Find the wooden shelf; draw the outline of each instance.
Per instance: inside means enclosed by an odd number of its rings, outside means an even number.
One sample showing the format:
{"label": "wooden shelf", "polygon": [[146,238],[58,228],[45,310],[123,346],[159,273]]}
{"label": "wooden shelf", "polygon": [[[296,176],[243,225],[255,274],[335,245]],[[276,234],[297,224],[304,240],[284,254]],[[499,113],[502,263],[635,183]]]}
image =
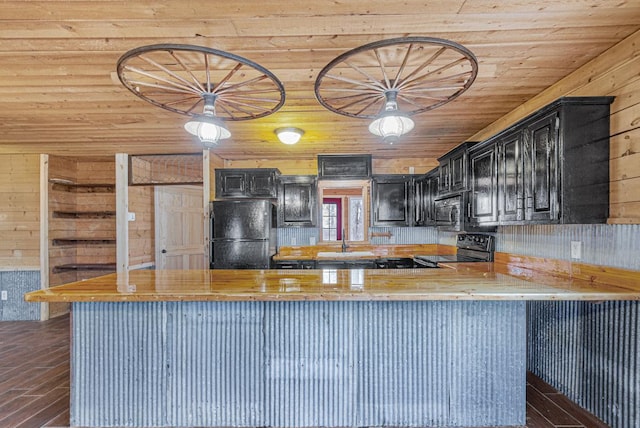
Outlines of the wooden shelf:
{"label": "wooden shelf", "polygon": [[84,238],[66,238],[64,239],[52,239],[52,246],[76,245],[80,244],[89,245],[115,245],[117,240],[113,239],[98,239],[92,238],[94,239]]}
{"label": "wooden shelf", "polygon": [[115,193],[115,184],[111,183],[76,183],[68,180],[52,178],[48,181],[53,184],[53,190],[64,190],[69,192],[84,193]]}
{"label": "wooden shelf", "polygon": [[116,263],[103,263],[101,264],[67,264],[55,266],[53,268],[53,273],[56,273],[68,271],[116,271]]}
{"label": "wooden shelf", "polygon": [[114,218],[116,214],[115,211],[91,211],[93,212],[85,211],[53,211],[53,218],[79,219],[99,219]]}

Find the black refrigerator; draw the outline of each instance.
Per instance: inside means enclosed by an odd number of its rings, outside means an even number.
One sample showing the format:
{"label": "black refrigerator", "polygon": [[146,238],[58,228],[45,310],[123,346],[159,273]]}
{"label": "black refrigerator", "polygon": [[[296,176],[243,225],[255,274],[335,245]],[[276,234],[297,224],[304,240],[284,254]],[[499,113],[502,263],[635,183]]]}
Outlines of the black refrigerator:
{"label": "black refrigerator", "polygon": [[276,253],[277,237],[276,223],[277,219],[276,205],[271,199],[238,199],[215,201],[211,203],[211,220],[212,242],[211,269],[269,269],[272,256]]}

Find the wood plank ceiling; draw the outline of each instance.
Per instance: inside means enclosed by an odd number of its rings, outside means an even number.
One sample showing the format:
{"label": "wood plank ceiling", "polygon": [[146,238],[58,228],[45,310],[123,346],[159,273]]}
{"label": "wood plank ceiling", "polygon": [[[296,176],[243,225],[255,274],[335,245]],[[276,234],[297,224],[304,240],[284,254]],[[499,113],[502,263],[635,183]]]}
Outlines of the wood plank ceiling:
{"label": "wood plank ceiling", "polygon": [[[403,0],[295,1],[287,0],[83,1],[0,1],[0,153],[43,153],[71,155],[182,153],[198,152],[202,148],[182,129],[187,117],[158,108],[134,96],[119,81],[115,71],[118,58],[131,48],[158,43],[176,43],[206,46],[239,55],[266,67],[284,83],[287,101],[279,111],[265,118],[227,123],[233,135],[213,151],[224,159],[257,159],[310,158],[319,153],[370,153],[379,158],[438,157],[640,28],[640,0],[516,0]],[[437,109],[414,116],[417,128],[391,147],[367,132],[368,121],[342,116],[324,109],[315,98],[313,87],[319,71],[334,57],[366,43],[400,36],[423,36],[444,38],[464,45],[474,53],[479,63],[479,74],[471,88],[456,100]],[[282,126],[298,126],[307,132],[295,147],[279,144],[273,130]]]}

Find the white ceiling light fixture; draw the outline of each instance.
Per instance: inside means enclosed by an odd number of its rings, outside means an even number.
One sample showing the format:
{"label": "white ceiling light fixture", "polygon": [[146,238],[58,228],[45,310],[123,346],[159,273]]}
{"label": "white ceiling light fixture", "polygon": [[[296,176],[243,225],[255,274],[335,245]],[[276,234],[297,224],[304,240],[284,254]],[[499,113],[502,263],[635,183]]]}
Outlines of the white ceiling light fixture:
{"label": "white ceiling light fixture", "polygon": [[220,140],[228,138],[232,135],[224,124],[229,121],[240,121],[265,117],[277,111],[285,102],[284,86],[269,70],[243,57],[207,47],[179,44],[159,44],[139,47],[126,52],[118,61],[117,68],[118,76],[123,85],[137,96],[152,104],[167,110],[192,117],[184,126],[186,131],[198,138],[205,148],[214,148]]}
{"label": "white ceiling light fixture", "polygon": [[274,131],[281,143],[289,145],[293,145],[298,143],[304,133],[302,129],[294,127],[281,127],[283,128],[278,128]]}
{"label": "white ceiling light fixture", "polygon": [[327,64],[317,76],[314,87],[316,98],[328,110],[346,116],[364,119],[373,119],[369,126],[369,131],[391,145],[413,129],[415,124],[411,117],[443,105],[455,99],[469,88],[477,76],[478,64],[474,54],[463,46],[449,40],[427,37],[402,37],[370,43],[343,53]]}
{"label": "white ceiling light fixture", "polygon": [[398,140],[403,135],[411,131],[414,127],[414,121],[406,114],[398,110],[396,98],[397,98],[397,91],[387,91],[385,94],[386,102],[383,110],[374,121],[369,124],[369,131],[373,134],[382,137],[383,141],[387,143],[392,144]]}
{"label": "white ceiling light fixture", "polygon": [[199,139],[203,146],[208,148],[216,146],[219,140],[229,138],[231,135],[230,131],[226,128],[222,120],[218,119],[215,115],[215,105],[216,95],[209,93],[203,94],[204,104],[203,114],[195,116],[188,122],[184,126],[185,130]]}

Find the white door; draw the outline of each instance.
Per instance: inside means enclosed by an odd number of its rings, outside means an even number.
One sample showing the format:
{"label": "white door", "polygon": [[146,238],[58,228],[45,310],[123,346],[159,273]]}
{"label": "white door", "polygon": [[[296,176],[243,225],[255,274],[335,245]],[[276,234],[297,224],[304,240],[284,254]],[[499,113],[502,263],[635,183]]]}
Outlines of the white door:
{"label": "white door", "polygon": [[203,269],[208,266],[208,256],[205,247],[205,233],[204,229],[205,209],[203,205],[202,186],[155,186],[155,231],[156,269]]}

